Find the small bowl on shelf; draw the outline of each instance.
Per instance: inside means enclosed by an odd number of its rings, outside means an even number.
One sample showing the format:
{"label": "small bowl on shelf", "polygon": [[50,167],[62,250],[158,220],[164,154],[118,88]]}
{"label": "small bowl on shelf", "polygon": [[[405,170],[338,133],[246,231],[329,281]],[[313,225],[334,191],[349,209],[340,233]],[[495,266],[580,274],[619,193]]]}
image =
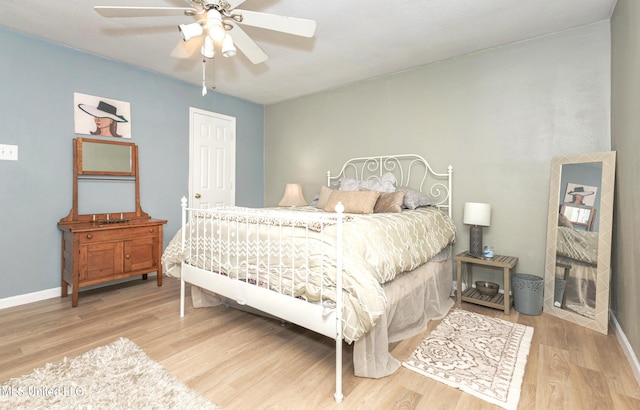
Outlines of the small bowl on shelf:
{"label": "small bowl on shelf", "polygon": [[483,296],[487,296],[491,297],[496,295],[498,293],[500,286],[496,283],[485,281],[477,281],[475,282],[476,288]]}

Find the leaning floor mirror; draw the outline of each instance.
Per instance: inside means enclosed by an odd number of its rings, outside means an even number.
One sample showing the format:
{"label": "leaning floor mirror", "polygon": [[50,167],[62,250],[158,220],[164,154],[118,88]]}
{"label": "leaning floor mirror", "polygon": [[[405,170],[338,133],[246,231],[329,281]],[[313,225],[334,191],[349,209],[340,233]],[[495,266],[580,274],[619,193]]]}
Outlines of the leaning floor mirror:
{"label": "leaning floor mirror", "polygon": [[616,152],[604,152],[557,157],[552,160],[548,218],[545,272],[545,287],[544,306],[545,312],[605,334],[608,334],[611,247],[615,168]]}

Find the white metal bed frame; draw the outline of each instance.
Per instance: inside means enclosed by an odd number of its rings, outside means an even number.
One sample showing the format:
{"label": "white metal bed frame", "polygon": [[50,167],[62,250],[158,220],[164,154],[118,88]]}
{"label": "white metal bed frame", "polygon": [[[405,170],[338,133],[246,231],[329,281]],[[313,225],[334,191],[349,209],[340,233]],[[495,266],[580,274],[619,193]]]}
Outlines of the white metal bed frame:
{"label": "white metal bed frame", "polygon": [[[277,225],[281,229],[293,229],[293,225],[305,229],[305,238],[313,224],[335,224],[337,232],[336,259],[336,299],[335,308],[328,311],[322,303],[310,303],[291,294],[283,294],[260,286],[260,278],[253,284],[248,280],[237,280],[222,274],[211,274],[222,270],[216,268],[204,269],[183,261],[181,268],[180,317],[184,317],[185,293],[185,283],[195,285],[266,313],[334,339],[336,351],[336,384],[334,396],[337,403],[343,400],[342,384],[343,302],[342,279],[342,228],[344,217],[342,204],[337,204],[336,213],[311,213],[307,215],[295,215],[296,223],[291,223],[292,215],[284,211],[281,216],[269,215],[268,225]],[[452,206],[452,166],[448,167],[448,173],[435,173],[423,157],[415,155],[385,156],[353,158],[346,162],[337,176],[333,177],[327,171],[327,182],[329,186],[340,178],[353,176],[360,180],[370,179],[388,172],[395,173],[399,187],[411,186],[418,190],[422,191],[428,176],[433,176],[437,181],[445,178],[447,182],[434,182],[429,187],[429,193],[434,201],[434,205],[447,210],[450,217]],[[252,225],[249,221],[255,214],[246,215],[246,209],[215,208],[203,209],[187,208],[187,198],[182,198],[182,255],[185,255],[185,245],[191,232],[186,223],[195,218],[212,218],[218,221],[232,221],[231,223]],[[231,242],[238,241],[240,235],[236,234],[234,239],[228,238]],[[193,259],[194,250],[190,248],[190,254]]]}
{"label": "white metal bed frame", "polygon": [[[446,173],[438,173],[433,170],[428,162],[421,156],[414,154],[351,158],[345,162],[337,176],[332,176],[330,171],[327,172],[327,186],[330,187],[342,178],[351,178],[363,181],[383,176],[387,172],[393,173],[397,180],[397,187],[410,187],[424,193],[425,184],[429,194],[438,208],[447,210],[449,217],[452,217],[452,180],[453,168],[450,164]],[[446,184],[441,182],[435,182],[428,184],[429,176],[439,179],[446,179]]]}

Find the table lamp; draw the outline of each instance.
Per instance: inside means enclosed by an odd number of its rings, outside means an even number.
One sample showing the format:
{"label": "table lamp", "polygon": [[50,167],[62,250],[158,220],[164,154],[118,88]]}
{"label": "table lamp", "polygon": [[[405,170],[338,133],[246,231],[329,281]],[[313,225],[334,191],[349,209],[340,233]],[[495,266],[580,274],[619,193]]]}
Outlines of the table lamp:
{"label": "table lamp", "polygon": [[284,194],[281,200],[278,205],[280,207],[292,207],[303,206],[308,205],[306,201],[303,194],[301,184],[296,184],[290,183],[286,185]]}
{"label": "table lamp", "polygon": [[469,251],[472,256],[479,257],[483,257],[482,226],[490,226],[491,208],[490,204],[481,203],[467,202],[464,206],[464,214],[463,223],[467,225],[471,225],[470,232],[470,246]]}

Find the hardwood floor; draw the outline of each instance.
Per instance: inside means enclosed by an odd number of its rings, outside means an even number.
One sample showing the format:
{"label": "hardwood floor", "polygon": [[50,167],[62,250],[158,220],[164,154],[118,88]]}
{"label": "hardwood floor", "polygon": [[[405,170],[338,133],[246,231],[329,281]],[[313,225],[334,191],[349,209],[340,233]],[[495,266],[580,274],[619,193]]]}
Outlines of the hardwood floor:
{"label": "hardwood floor", "polygon": [[[351,362],[351,346],[345,345],[343,373],[344,400],[340,405],[334,401],[334,341],[289,324],[225,307],[193,309],[189,298],[184,319],[179,317],[179,281],[166,277],[160,289],[153,280],[142,280],[81,292],[78,307],[72,309],[70,298],[56,298],[17,307],[0,310],[0,380],[4,381],[65,357],[72,357],[121,337],[128,338],[144,349],[148,356],[161,364],[187,385],[225,409],[484,409],[500,409],[477,398],[403,368],[387,378],[377,380],[354,377]],[[514,310],[506,317],[501,311],[463,303],[464,309],[532,326],[535,330],[522,388],[519,409],[640,409],[640,388],[613,333],[606,336],[545,314],[534,316],[521,315]],[[425,333],[392,345],[393,355],[403,361],[439,322],[432,321]]]}

